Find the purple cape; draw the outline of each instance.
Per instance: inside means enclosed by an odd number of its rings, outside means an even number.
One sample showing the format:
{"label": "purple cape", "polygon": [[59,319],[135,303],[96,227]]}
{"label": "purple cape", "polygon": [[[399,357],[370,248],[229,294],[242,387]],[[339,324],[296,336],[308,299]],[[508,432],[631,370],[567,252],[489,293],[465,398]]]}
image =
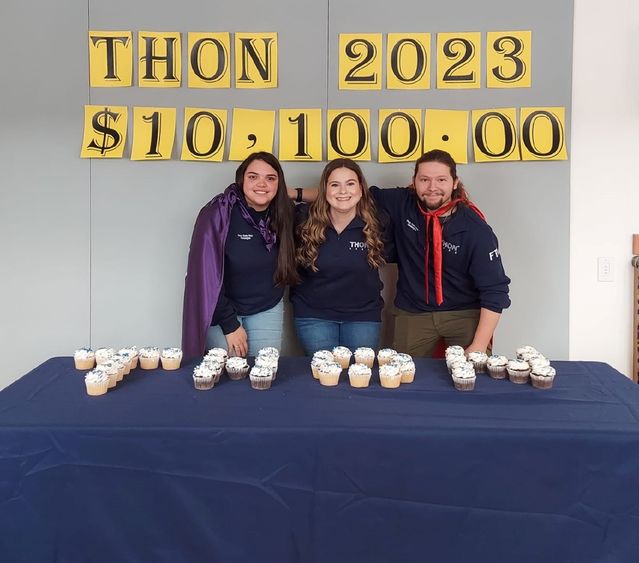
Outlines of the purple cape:
{"label": "purple cape", "polygon": [[185,284],[183,311],[182,346],[185,359],[203,355],[206,349],[206,335],[211,323],[222,285],[224,269],[224,247],[230,224],[231,211],[238,197],[234,193],[235,187],[234,183],[226,189],[224,193],[215,197],[201,209],[196,220],[190,246]]}
{"label": "purple cape", "polygon": [[276,244],[276,237],[266,221],[260,220],[256,225],[243,201],[240,188],[235,184],[231,184],[223,193],[215,197],[201,209],[196,220],[190,246],[185,283],[183,310],[182,345],[183,354],[185,359],[204,355],[206,348],[206,338],[220,294],[224,273],[224,248],[230,225],[231,211],[237,202],[243,218],[259,232],[269,252]]}

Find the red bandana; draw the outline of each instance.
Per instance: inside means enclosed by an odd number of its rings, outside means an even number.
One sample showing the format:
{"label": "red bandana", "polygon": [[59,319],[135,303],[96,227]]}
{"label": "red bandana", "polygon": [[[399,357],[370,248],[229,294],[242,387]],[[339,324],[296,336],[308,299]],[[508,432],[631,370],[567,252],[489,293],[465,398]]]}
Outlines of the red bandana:
{"label": "red bandana", "polygon": [[[438,306],[442,304],[444,300],[442,278],[442,229],[439,217],[452,210],[462,199],[455,199],[433,211],[430,210],[424,211],[418,201],[417,206],[419,210],[424,217],[426,222],[425,263],[425,286],[426,304],[429,300],[428,266],[429,260],[429,240],[428,242],[430,220],[433,219],[433,239],[434,261],[434,276],[436,296],[436,301]],[[483,219],[485,220],[483,213],[471,202],[466,200],[465,203]]]}

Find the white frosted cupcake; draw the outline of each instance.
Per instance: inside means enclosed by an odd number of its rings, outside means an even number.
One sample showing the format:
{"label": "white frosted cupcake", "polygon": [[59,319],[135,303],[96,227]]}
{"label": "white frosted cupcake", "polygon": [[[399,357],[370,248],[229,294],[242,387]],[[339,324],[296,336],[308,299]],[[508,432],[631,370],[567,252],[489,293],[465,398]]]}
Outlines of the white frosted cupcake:
{"label": "white frosted cupcake", "polygon": [[539,353],[536,348],[531,346],[527,345],[520,347],[516,350],[517,359],[527,361],[534,356],[538,355]]}
{"label": "white frosted cupcake", "polygon": [[[311,361],[311,370],[312,374],[315,379],[319,379],[319,368],[323,365],[330,362],[328,360],[321,358],[316,358],[314,357]],[[331,360],[330,360],[331,363],[333,361]]]}
{"label": "white frosted cupcake", "polygon": [[230,357],[226,362],[226,371],[228,375],[230,380],[239,380],[244,378],[247,376],[249,369],[249,365],[246,359],[241,357]]}
{"label": "white frosted cupcake", "polygon": [[260,356],[274,357],[275,359],[279,360],[280,354],[279,350],[277,348],[273,347],[264,347],[259,350],[257,355]]}
{"label": "white frosted cupcake", "polygon": [[541,354],[537,354],[529,359],[528,362],[532,370],[536,368],[547,367],[551,365],[549,360]]}
{"label": "white frosted cupcake", "polygon": [[381,386],[387,388],[396,388],[400,386],[401,380],[401,376],[399,368],[397,365],[390,363],[380,365],[379,370],[379,374]]}
{"label": "white frosted cupcake", "polygon": [[182,350],[176,347],[166,348],[162,349],[161,358],[162,368],[165,370],[175,370],[179,369],[183,355]]}
{"label": "white frosted cupcake", "polygon": [[547,389],[552,388],[556,372],[554,368],[550,366],[538,366],[540,367],[533,368],[530,375],[532,386],[539,389]]}
{"label": "white frosted cupcake", "polygon": [[352,353],[350,349],[346,347],[342,346],[338,346],[332,349],[332,353],[335,361],[340,365],[342,369],[347,369],[349,366]]}
{"label": "white frosted cupcake", "polygon": [[114,388],[118,380],[119,368],[112,362],[106,362],[96,367],[95,371],[99,370],[104,372],[108,377],[108,388]]}
{"label": "white frosted cupcake", "polygon": [[380,367],[386,364],[388,364],[397,353],[394,349],[386,348],[382,348],[384,349],[380,349],[377,355],[378,363]]}
{"label": "white frosted cupcake", "polygon": [[207,354],[205,358],[215,359],[224,366],[228,358],[228,354],[226,350],[222,348],[213,348],[208,350]]}
{"label": "white frosted cupcake", "polygon": [[121,357],[115,354],[110,360],[111,363],[116,366],[118,371],[117,378],[117,382],[122,381],[126,370],[126,366],[125,362],[121,361]]}
{"label": "white frosted cupcake", "polygon": [[507,375],[507,368],[508,360],[505,356],[495,355],[491,355],[487,360],[487,369],[488,373],[492,378],[497,379],[505,379]]}
{"label": "white frosted cupcake", "polygon": [[79,370],[90,370],[94,367],[95,363],[95,354],[91,348],[86,347],[76,350],[74,353],[74,358],[75,368]]}
{"label": "white frosted cupcake", "polygon": [[371,369],[368,365],[361,363],[356,363],[349,366],[348,371],[349,379],[351,387],[360,388],[368,387],[370,382],[371,374]]}
{"label": "white frosted cupcake", "polygon": [[88,395],[95,396],[103,395],[107,392],[109,381],[108,375],[102,370],[94,370],[89,372],[85,376],[85,382],[87,393]]}
{"label": "white frosted cupcake", "polygon": [[468,359],[473,365],[476,373],[485,373],[486,371],[487,361],[488,357],[486,353],[479,351],[475,351],[468,354]]}
{"label": "white frosted cupcake", "polygon": [[464,356],[465,358],[465,351],[463,347],[458,345],[451,345],[453,346],[448,346],[445,351],[445,358],[448,359],[449,357],[460,356]]}
{"label": "white frosted cupcake", "polygon": [[456,390],[463,391],[470,391],[474,390],[476,379],[476,375],[473,366],[468,362],[466,366],[454,368],[452,374],[453,383]]}
{"label": "white frosted cupcake", "polygon": [[113,348],[100,348],[95,351],[95,356],[96,364],[99,365],[104,363],[108,361],[115,353]]}
{"label": "white frosted cupcake", "polygon": [[326,362],[319,366],[319,380],[321,385],[328,386],[337,386],[342,369],[340,364],[336,362]]}
{"label": "white frosted cupcake", "polygon": [[210,390],[214,385],[214,373],[210,366],[206,363],[203,362],[194,368],[193,377],[194,385],[196,389],[201,390]]}
{"label": "white frosted cupcake", "polygon": [[131,370],[136,368],[138,364],[138,357],[139,353],[136,346],[132,346],[119,349],[118,352],[119,355],[127,356],[131,359],[130,366]]}
{"label": "white frosted cupcake", "polygon": [[117,361],[124,365],[123,375],[129,375],[131,368],[131,360],[129,356],[125,354],[116,353],[112,358],[112,361]]}
{"label": "white frosted cupcake", "polygon": [[471,363],[467,361],[467,359],[464,354],[460,356],[458,355],[454,355],[446,359],[446,364],[449,372],[452,376],[452,373],[456,367],[464,365],[467,363]]}
{"label": "white frosted cupcake", "polygon": [[249,373],[250,382],[253,389],[262,390],[270,389],[272,382],[273,377],[271,370],[267,368],[259,367],[254,366]]}
{"label": "white frosted cupcake", "polygon": [[278,367],[278,361],[277,357],[268,355],[258,355],[255,359],[254,365],[257,367],[261,367],[263,368],[270,369],[272,373],[272,379],[275,380],[277,375]]}
{"label": "white frosted cupcake", "polygon": [[355,363],[362,364],[372,368],[374,363],[375,357],[375,352],[372,348],[364,347],[360,347],[355,350],[354,357]]}
{"label": "white frosted cupcake", "polygon": [[405,361],[397,363],[400,373],[400,383],[405,384],[412,383],[414,380],[416,369],[415,364],[413,360]]}
{"label": "white frosted cupcake", "polygon": [[510,360],[507,366],[507,370],[510,381],[517,384],[524,384],[528,383],[530,374],[530,366],[526,361],[522,360]]}
{"label": "white frosted cupcake", "polygon": [[157,369],[159,365],[160,353],[159,348],[155,347],[145,347],[140,349],[139,354],[139,362],[141,368],[146,370]]}

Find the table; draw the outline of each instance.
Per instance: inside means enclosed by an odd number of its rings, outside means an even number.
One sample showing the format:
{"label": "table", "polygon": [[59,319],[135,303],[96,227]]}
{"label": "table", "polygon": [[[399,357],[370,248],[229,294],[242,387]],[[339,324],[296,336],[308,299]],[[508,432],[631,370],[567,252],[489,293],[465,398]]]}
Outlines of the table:
{"label": "table", "polygon": [[85,394],[82,372],[74,370],[72,358],[52,358],[0,392],[0,562],[5,563],[120,563],[131,562],[174,563],[307,563],[513,562],[522,563],[638,563],[639,552],[639,388],[606,364],[591,362],[553,362],[559,372],[552,390],[540,390],[479,376],[474,392],[455,391],[442,360],[417,360],[416,382],[396,390],[381,388],[376,378],[368,389],[351,389],[345,377],[336,388],[323,387],[311,377],[308,358],[282,358],[277,381],[269,391],[253,391],[248,381],[223,380],[212,391],[195,391],[191,381],[193,362],[174,372],[135,370],[105,396],[91,397]]}

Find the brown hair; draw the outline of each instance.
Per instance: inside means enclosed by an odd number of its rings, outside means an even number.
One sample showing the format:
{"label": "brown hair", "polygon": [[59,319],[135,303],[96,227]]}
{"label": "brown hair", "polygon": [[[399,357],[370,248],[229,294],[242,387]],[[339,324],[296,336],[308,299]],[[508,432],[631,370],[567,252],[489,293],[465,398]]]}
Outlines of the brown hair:
{"label": "brown hair", "polygon": [[278,173],[278,188],[274,198],[269,205],[269,221],[271,229],[275,232],[279,245],[278,259],[273,281],[276,286],[292,285],[298,283],[299,277],[295,263],[295,250],[293,236],[294,208],[288,194],[283,170],[278,159],[270,153],[261,151],[250,154],[239,166],[236,171],[236,182],[242,191],[244,175],[249,165],[256,160],[261,160],[273,168]]}
{"label": "brown hair", "polygon": [[[458,179],[456,168],[456,162],[448,152],[439,149],[435,149],[425,153],[416,161],[414,170],[413,181],[417,175],[420,164],[426,162],[437,162],[445,165],[449,168],[453,181]],[[468,203],[470,200],[468,193],[460,180],[459,179],[457,186],[452,193],[451,199],[460,199],[462,203]]]}
{"label": "brown hair", "polygon": [[375,204],[369,193],[367,184],[361,169],[357,163],[350,159],[340,158],[329,162],[324,169],[321,176],[317,199],[310,205],[308,218],[296,229],[298,245],[296,251],[296,258],[298,265],[310,269],[315,272],[319,271],[316,265],[320,245],[325,241],[325,228],[331,224],[330,209],[326,196],[328,178],[333,171],[340,168],[346,168],[356,173],[362,192],[362,196],[356,207],[356,213],[364,222],[363,232],[368,251],[367,261],[371,267],[378,268],[385,263],[382,231],[378,218]]}

